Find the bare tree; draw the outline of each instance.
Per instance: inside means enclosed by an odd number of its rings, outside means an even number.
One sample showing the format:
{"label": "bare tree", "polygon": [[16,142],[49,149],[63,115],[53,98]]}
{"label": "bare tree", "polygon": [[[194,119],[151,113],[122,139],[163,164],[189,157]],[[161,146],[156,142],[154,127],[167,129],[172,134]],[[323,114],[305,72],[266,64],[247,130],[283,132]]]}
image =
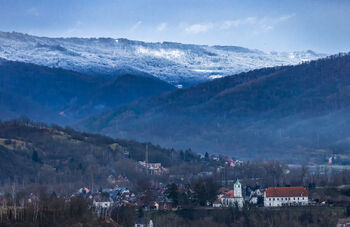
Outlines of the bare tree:
{"label": "bare tree", "polygon": [[14,179],[14,182],[11,187],[11,195],[13,203],[14,216],[14,220],[16,220],[17,216],[17,212],[16,201],[16,182]]}

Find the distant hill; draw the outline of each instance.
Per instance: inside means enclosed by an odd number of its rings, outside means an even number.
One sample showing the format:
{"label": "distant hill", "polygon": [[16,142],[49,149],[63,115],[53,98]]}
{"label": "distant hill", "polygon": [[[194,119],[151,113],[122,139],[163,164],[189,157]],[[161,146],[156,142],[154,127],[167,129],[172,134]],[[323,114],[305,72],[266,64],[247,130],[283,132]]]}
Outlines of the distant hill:
{"label": "distant hill", "polygon": [[350,54],[330,57],[294,66],[288,66],[256,70],[207,82],[191,88],[178,90],[129,105],[117,108],[104,114],[95,116],[81,123],[80,128],[121,138],[129,138],[144,141],[151,141],[166,146],[173,146],[177,148],[185,148],[190,147],[197,152],[224,153],[243,158],[282,159],[291,162],[311,162],[322,163],[333,155],[337,155],[339,163],[349,163],[350,147],[350,114]]}
{"label": "distant hill", "polygon": [[326,55],[308,51],[280,52],[267,52],[234,46],[214,46],[185,44],[170,42],[162,42],[152,43],[125,39],[103,38],[55,38],[41,37],[14,32],[0,32],[0,57],[4,59],[37,64],[52,67],[58,67],[93,75],[110,76],[125,74],[134,74],[147,73],[175,85],[182,84],[184,87],[220,77],[264,67],[295,64],[324,57]]}
{"label": "distant hill", "polygon": [[163,92],[174,90],[176,88],[154,77],[147,75],[138,75],[126,74],[113,78],[101,78],[62,69],[45,67],[27,63],[15,62],[0,59],[0,119],[9,119],[23,115],[27,116],[34,120],[66,124],[71,123],[79,119],[108,110],[114,107],[132,102],[140,98],[144,98],[159,94]]}
{"label": "distant hill", "polygon": [[[144,161],[146,144],[128,140],[113,139],[102,135],[83,133],[74,130],[68,127],[64,128],[57,126],[48,126],[42,123],[33,123],[23,118],[23,119],[0,122],[0,183],[15,177],[21,182],[47,184],[52,183],[59,184],[76,183],[85,184],[89,183],[93,180],[95,184],[102,185],[106,185],[107,177],[111,174],[115,176],[119,174],[126,176],[134,183],[140,179],[144,179],[145,175],[137,172],[136,161]],[[148,143],[149,157],[149,162],[159,162],[167,168],[178,164],[184,162],[181,158],[180,151],[167,149]],[[199,156],[192,153],[189,153],[194,157]],[[94,179],[90,178],[92,173],[94,173]],[[124,155],[126,150],[129,155]]]}

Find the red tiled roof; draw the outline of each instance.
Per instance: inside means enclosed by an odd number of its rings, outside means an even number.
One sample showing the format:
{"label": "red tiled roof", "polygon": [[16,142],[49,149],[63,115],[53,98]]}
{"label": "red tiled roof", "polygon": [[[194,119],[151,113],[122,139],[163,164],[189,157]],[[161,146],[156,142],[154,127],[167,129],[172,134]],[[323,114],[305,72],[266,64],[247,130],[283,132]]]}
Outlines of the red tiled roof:
{"label": "red tiled roof", "polygon": [[234,190],[229,190],[231,191],[226,192],[224,196],[222,197],[227,198],[234,198]]}
{"label": "red tiled roof", "polygon": [[308,191],[303,187],[271,187],[266,190],[266,197],[295,197],[304,196],[308,196]]}
{"label": "red tiled roof", "polygon": [[226,158],[226,161],[231,162],[232,162],[234,161],[230,158]]}

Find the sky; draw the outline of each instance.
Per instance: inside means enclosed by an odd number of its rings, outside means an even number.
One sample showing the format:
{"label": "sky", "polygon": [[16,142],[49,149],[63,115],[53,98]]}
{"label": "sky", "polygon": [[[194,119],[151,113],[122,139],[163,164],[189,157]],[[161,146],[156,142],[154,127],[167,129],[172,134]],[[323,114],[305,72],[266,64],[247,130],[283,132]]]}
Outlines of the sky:
{"label": "sky", "polygon": [[124,38],[153,42],[169,41],[196,44],[241,46],[266,51],[286,51],[313,50],[317,52],[330,54],[350,51],[350,0],[258,0],[100,0],[0,0],[0,31],[13,31],[48,37],[101,37]]}

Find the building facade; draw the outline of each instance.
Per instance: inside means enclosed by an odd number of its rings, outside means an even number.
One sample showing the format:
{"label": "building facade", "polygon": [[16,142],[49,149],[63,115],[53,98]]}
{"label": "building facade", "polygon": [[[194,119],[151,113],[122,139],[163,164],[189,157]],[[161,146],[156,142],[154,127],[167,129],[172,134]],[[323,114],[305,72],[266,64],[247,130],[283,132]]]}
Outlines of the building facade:
{"label": "building facade", "polygon": [[242,186],[238,179],[237,180],[233,186],[233,190],[229,190],[222,195],[219,195],[219,198],[213,203],[213,207],[229,207],[234,206],[243,207],[244,199],[242,193]]}
{"label": "building facade", "polygon": [[303,187],[269,187],[264,193],[264,206],[267,207],[271,207],[292,206],[305,206],[309,204],[308,197],[308,191]]}

